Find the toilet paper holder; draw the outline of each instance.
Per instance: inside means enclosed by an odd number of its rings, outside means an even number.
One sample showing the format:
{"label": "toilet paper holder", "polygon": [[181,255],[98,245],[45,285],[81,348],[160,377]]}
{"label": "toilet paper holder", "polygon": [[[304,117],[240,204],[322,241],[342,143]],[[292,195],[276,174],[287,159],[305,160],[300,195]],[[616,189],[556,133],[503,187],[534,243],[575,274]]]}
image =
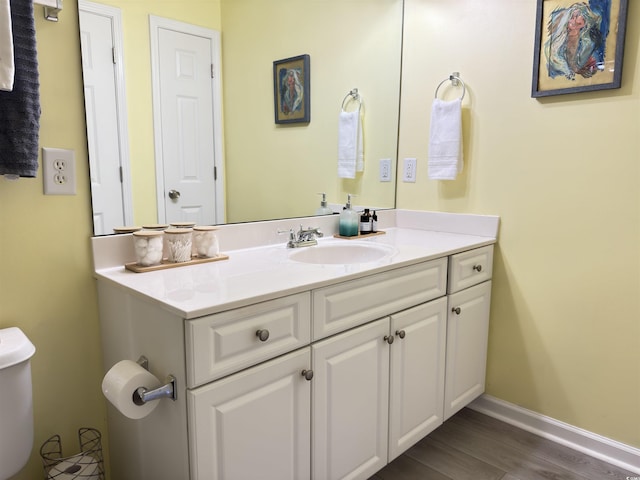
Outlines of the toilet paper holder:
{"label": "toilet paper holder", "polygon": [[[143,405],[148,402],[165,398],[169,398],[176,402],[177,398],[176,378],[172,375],[168,375],[165,380],[166,384],[155,389],[149,390],[144,387],[140,387],[135,390],[133,394],[133,402],[137,405]],[[138,364],[147,370],[149,370],[149,361],[145,356],[141,356],[137,361]]]}

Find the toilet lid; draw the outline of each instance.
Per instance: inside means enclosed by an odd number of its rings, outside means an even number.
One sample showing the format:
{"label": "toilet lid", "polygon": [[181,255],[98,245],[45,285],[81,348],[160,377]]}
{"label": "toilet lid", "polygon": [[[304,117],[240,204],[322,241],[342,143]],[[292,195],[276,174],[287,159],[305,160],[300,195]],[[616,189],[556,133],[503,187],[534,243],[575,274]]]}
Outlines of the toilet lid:
{"label": "toilet lid", "polygon": [[9,327],[11,328],[0,329],[0,369],[6,368],[27,360],[32,357],[35,352],[35,347],[18,327]]}

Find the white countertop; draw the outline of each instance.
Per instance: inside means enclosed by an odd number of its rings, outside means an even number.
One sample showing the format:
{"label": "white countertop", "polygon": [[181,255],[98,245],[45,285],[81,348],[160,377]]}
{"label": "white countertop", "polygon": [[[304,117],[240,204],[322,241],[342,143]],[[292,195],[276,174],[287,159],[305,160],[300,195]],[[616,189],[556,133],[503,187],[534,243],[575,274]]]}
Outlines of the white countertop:
{"label": "white countertop", "polygon": [[[97,267],[94,274],[99,281],[106,281],[128,290],[131,294],[142,297],[186,319],[190,319],[238,307],[244,305],[304,291],[449,255],[474,248],[496,243],[498,217],[468,216],[476,220],[488,219],[491,223],[488,228],[473,229],[483,234],[455,233],[420,229],[435,226],[426,222],[419,222],[418,228],[395,226],[384,228],[385,234],[355,241],[387,245],[393,248],[393,254],[375,262],[359,264],[310,264],[290,260],[288,255],[300,249],[286,249],[284,240],[277,244],[233,250],[222,250],[230,258],[226,260],[142,273],[134,273],[124,269],[123,262],[116,266]],[[321,248],[323,244],[354,241],[332,238],[325,229],[326,237],[319,239],[319,247],[301,247],[306,248]],[[411,224],[415,227],[415,213],[411,212]],[[460,231],[465,229],[446,227],[451,230]],[[94,255],[101,250],[94,247]],[[101,261],[94,259],[97,266]]]}

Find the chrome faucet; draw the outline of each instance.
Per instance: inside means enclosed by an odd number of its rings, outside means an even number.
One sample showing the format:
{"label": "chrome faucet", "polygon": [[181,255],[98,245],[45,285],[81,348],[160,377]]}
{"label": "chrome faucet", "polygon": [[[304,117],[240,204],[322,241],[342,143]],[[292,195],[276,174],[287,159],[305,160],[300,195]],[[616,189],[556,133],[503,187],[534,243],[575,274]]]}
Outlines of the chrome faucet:
{"label": "chrome faucet", "polygon": [[287,248],[294,248],[317,245],[317,238],[322,237],[323,233],[317,228],[304,228],[300,224],[300,229],[296,232],[293,228],[288,231],[278,231],[278,233],[289,233],[289,239],[287,243]]}

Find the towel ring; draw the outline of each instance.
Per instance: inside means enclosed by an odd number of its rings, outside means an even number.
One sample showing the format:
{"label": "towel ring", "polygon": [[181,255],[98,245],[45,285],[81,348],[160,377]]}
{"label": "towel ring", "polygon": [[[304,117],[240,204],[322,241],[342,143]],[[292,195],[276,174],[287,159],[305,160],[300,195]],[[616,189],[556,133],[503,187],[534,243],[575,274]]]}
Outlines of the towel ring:
{"label": "towel ring", "polygon": [[457,81],[461,84],[463,89],[462,94],[459,100],[463,100],[466,92],[466,87],[464,83],[461,78],[457,75],[455,74],[451,74],[448,78],[439,83],[435,91],[435,98],[437,98],[439,89],[445,82],[450,81],[451,81],[454,86],[457,86]]}
{"label": "towel ring", "polygon": [[363,105],[362,104],[361,98],[357,88],[353,88],[344,98],[342,102],[341,108],[344,112],[345,104],[349,102],[348,101],[350,97],[359,103],[359,106]]}

